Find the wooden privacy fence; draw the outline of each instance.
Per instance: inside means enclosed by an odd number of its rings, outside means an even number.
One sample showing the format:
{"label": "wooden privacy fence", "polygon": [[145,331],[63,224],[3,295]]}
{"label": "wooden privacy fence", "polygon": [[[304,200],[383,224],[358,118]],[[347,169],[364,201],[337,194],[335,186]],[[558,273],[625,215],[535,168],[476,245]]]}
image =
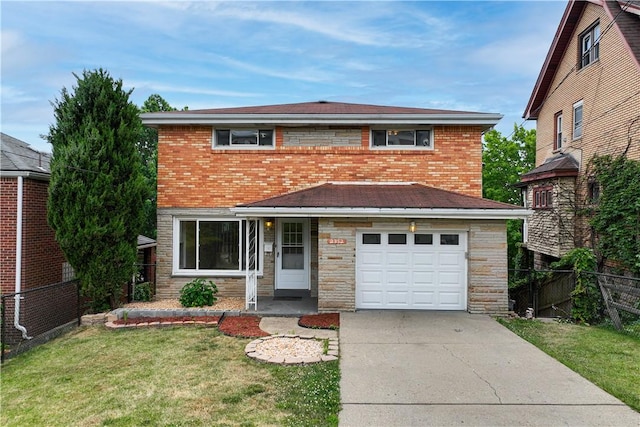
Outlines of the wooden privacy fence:
{"label": "wooden privacy fence", "polygon": [[[599,273],[593,273],[597,278],[598,284],[602,293],[605,305],[610,318],[616,329],[620,330],[625,329],[625,321],[627,316],[619,312],[622,311],[636,316],[640,316],[640,279],[636,278]],[[637,317],[631,321],[635,323],[640,322],[640,318]],[[640,333],[640,325],[637,325],[638,332]]]}

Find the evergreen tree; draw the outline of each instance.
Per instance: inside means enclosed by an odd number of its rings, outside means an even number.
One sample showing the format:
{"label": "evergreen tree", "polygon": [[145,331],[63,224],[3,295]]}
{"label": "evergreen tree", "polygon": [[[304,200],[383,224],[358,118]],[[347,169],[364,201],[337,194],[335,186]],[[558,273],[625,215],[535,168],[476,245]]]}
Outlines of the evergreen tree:
{"label": "evergreen tree", "polygon": [[142,127],[136,106],[129,101],[130,91],[124,91],[122,81],[113,79],[106,70],[84,71],[81,77],[75,75],[78,85],[70,92],[63,87],[60,98],[53,102],[55,122],[50,128],[47,138],[53,147],[48,206],[48,220],[65,255],[81,282],[83,294],[91,300],[93,310],[103,310],[108,303],[112,309],[118,304],[122,289],[136,271],[137,237],[142,226],[144,201],[147,191],[141,171],[141,159],[136,147]]}

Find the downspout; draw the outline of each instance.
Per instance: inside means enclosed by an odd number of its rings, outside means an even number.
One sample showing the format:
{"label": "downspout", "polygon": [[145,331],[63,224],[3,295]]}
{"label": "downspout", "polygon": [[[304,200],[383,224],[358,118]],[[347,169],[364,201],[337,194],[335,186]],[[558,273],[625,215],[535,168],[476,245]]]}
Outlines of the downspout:
{"label": "downspout", "polygon": [[21,331],[23,339],[30,339],[33,338],[28,336],[26,328],[19,323],[20,318],[21,286],[22,245],[22,228],[23,214],[22,210],[23,204],[23,177],[18,175],[17,201],[16,224],[16,255],[15,278],[15,294],[14,298],[15,302],[14,313],[14,324],[15,328]]}

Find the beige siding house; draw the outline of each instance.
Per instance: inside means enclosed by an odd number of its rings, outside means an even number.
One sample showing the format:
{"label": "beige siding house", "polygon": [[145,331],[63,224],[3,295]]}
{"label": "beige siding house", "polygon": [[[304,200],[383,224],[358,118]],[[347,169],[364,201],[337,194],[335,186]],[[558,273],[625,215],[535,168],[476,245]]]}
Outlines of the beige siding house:
{"label": "beige siding house", "polygon": [[526,221],[526,246],[534,252],[534,260],[537,267],[543,267],[575,247],[591,245],[592,237],[587,218],[577,215],[582,209],[597,201],[598,185],[590,171],[590,160],[596,155],[618,155],[626,152],[627,158],[640,159],[640,1],[575,1],[571,0],[568,4],[524,113],[524,118],[537,121],[536,168],[523,176],[521,181],[526,190],[526,205],[534,210],[534,215]]}

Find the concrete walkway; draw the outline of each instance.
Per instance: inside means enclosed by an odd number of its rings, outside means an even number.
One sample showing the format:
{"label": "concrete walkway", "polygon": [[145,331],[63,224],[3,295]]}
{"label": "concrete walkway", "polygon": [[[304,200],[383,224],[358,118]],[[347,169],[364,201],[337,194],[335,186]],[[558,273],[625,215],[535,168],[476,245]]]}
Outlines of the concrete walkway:
{"label": "concrete walkway", "polygon": [[640,426],[640,414],[506,329],[490,317],[459,312],[438,312],[365,311],[354,313],[342,313],[340,333],[341,396],[343,408],[340,414],[340,426],[403,426],[416,425],[517,426]]}
{"label": "concrete walkway", "polygon": [[317,338],[337,338],[338,334],[336,330],[316,329],[300,327],[298,324],[299,317],[262,317],[260,324],[260,329],[273,335],[278,334],[304,335],[309,336],[313,336]]}

